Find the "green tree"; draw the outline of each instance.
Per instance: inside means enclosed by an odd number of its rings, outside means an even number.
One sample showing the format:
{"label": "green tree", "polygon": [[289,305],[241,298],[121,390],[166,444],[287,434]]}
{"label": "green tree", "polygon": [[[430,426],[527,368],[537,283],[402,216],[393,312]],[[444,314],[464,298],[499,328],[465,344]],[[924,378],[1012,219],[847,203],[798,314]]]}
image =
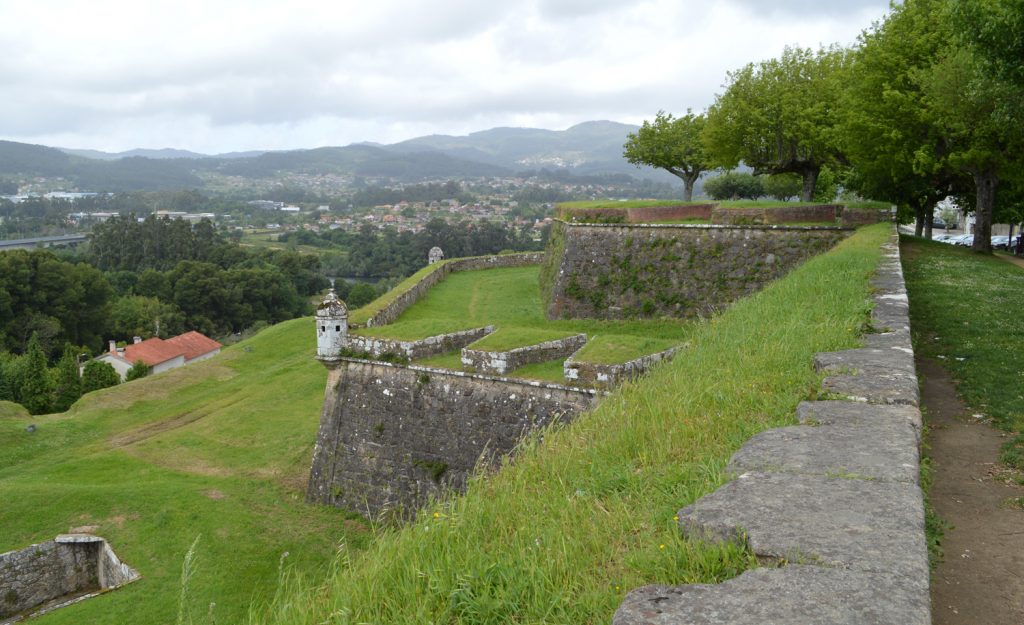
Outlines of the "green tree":
{"label": "green tree", "polygon": [[149,375],[150,371],[150,367],[142,360],[137,360],[129,370],[127,371],[125,381],[127,382],[143,378]]}
{"label": "green tree", "polygon": [[730,172],[705,180],[703,188],[705,193],[715,200],[756,199],[764,193],[760,178],[745,172]]}
{"label": "green tree", "polygon": [[66,344],[62,356],[56,366],[54,374],[55,381],[54,402],[54,410],[58,412],[64,412],[76,401],[82,396],[82,388],[77,357],[78,353],[70,344]]}
{"label": "green tree", "polygon": [[22,368],[20,378],[19,402],[32,414],[42,414],[50,411],[54,403],[54,387],[47,364],[47,359],[39,342],[37,335],[33,334],[29,340],[28,347],[22,358]]}
{"label": "green tree", "polygon": [[94,360],[90,360],[85,366],[82,373],[82,394],[116,385],[120,383],[120,378],[113,366],[106,362]]}
{"label": "green tree", "polygon": [[1020,102],[1024,97],[1024,90],[985,73],[983,66],[969,48],[959,48],[919,74],[928,116],[943,134],[951,165],[970,175],[974,185],[975,230],[972,249],[991,253],[991,234],[997,189],[1001,178],[1020,175],[1020,155],[1024,145],[1021,126],[1024,120],[1017,117],[1012,107],[1005,106],[1005,102]]}
{"label": "green tree", "polygon": [[841,48],[831,48],[814,52],[809,49],[787,47],[780,58],[750,64],[728,75],[728,86],[709,110],[707,122],[703,135],[706,149],[713,165],[732,169],[742,161],[753,168],[755,174],[794,173],[802,177],[801,200],[811,202],[822,167],[836,163],[839,155],[834,129],[842,83],[842,71],[848,54]]}
{"label": "green tree", "polygon": [[346,302],[350,308],[355,309],[365,305],[374,300],[377,296],[376,290],[370,285],[364,282],[360,282],[353,285],[349,291],[348,298]]}
{"label": "green tree", "polygon": [[945,0],[909,0],[893,7],[889,15],[863,34],[849,67],[838,127],[842,150],[852,168],[844,184],[864,196],[909,207],[914,212],[916,234],[930,237],[932,217],[936,204],[963,184],[961,177],[951,165],[944,133],[928,113],[924,94],[918,77],[951,49],[952,33],[949,27]]}
{"label": "green tree", "polygon": [[627,161],[637,166],[646,165],[662,169],[680,178],[684,184],[684,201],[692,200],[693,187],[700,175],[709,169],[702,138],[702,134],[706,121],[705,114],[695,114],[688,110],[686,115],[676,118],[662,111],[657,112],[654,122],[645,121],[638,131],[628,135],[623,154]]}

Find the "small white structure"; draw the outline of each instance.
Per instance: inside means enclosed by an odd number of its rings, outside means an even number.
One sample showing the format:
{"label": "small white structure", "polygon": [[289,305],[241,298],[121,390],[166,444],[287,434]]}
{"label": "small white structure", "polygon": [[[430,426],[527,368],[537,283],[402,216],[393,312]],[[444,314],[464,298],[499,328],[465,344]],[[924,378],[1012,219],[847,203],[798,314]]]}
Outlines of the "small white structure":
{"label": "small white structure", "polygon": [[438,262],[444,259],[444,254],[441,248],[437,246],[433,246],[429,251],[428,256],[428,264],[433,264]]}
{"label": "small white structure", "polygon": [[338,298],[333,288],[332,288],[317,309],[315,317],[317,332],[317,358],[321,360],[334,360],[339,358],[347,335],[348,327],[348,312],[345,303]]}

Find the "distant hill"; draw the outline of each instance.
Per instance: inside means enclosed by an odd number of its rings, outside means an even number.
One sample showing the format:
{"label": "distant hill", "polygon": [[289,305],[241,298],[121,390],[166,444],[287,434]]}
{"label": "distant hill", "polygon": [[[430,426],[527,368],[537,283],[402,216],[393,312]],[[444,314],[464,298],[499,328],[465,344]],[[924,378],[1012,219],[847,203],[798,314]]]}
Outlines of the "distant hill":
{"label": "distant hill", "polygon": [[190,159],[213,158],[225,159],[238,158],[251,158],[265,153],[267,151],[248,151],[223,153],[212,155],[183,150],[169,148],[155,149],[135,149],[119,152],[106,152],[97,150],[85,149],[57,148],[68,154],[98,160],[114,160],[132,157],[143,157],[153,159],[169,159],[186,158]]}
{"label": "distant hill", "polygon": [[621,174],[675,183],[676,179],[663,172],[646,167],[637,169],[622,158],[622,145],[636,126],[609,121],[590,121],[561,131],[525,128],[495,128],[463,136],[431,135],[387,145],[365,142],[347,146],[285,151],[255,151],[208,155],[177,149],[136,149],[114,153],[93,150],[59,149],[0,140],[0,182],[39,176],[65,178],[82,190],[109,191],[203,188],[202,175],[209,173],[261,179],[288,174],[331,174],[389,178],[407,183],[430,178],[461,178],[510,175],[521,171],[554,170],[580,175]]}
{"label": "distant hill", "polygon": [[622,158],[622,150],[628,134],[637,130],[637,126],[609,121],[590,121],[573,126],[563,131],[522,128],[498,128],[472,133],[466,136],[432,135],[412,139],[384,147],[389,150],[401,152],[432,150],[455,157],[485,162],[514,169],[565,168],[580,174],[609,173],[622,173],[652,175],[654,170],[639,170]]}

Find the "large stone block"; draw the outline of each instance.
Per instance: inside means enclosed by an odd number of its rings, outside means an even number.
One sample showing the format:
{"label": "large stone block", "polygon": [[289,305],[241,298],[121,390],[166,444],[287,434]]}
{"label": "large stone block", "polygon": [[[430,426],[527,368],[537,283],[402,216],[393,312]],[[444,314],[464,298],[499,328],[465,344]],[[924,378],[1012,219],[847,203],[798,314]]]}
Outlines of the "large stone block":
{"label": "large stone block", "polygon": [[736,578],[716,585],[646,586],[630,592],[615,614],[612,625],[931,625],[930,604],[928,592],[902,578],[888,575],[813,566],[788,566],[781,568],[765,568],[748,571]]}
{"label": "large stone block", "polygon": [[927,550],[924,538],[924,514],[921,491],[916,484],[830,477],[752,473],[741,476],[679,512],[680,526],[686,536],[700,540],[745,540],[755,555],[763,559],[850,569],[870,573],[905,577],[917,587],[927,590],[929,572]]}

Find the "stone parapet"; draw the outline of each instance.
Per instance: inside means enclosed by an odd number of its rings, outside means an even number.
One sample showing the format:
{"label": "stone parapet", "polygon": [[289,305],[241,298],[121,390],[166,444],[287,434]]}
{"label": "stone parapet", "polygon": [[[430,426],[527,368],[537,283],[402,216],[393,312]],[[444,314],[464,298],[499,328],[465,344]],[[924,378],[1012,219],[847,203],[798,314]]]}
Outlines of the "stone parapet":
{"label": "stone parapet", "polygon": [[484,337],[494,331],[494,325],[484,327],[427,337],[423,339],[408,341],[386,338],[349,334],[342,339],[342,347],[352,352],[362,353],[375,359],[387,355],[396,355],[412,360],[425,358],[457,350]]}
{"label": "stone parapet", "polygon": [[679,511],[680,529],[686,536],[702,540],[744,542],[760,560],[784,565],[780,568],[752,570],[720,585],[648,586],[630,592],[612,620],[615,625],[785,623],[795,625],[829,624],[930,625],[929,572],[922,493],[918,485],[921,422],[897,236],[885,245],[886,257],[872,282],[876,289],[874,323],[881,331],[867,348],[817,354],[813,365],[820,371],[833,374],[822,383],[825,389],[855,401],[804,402],[796,410],[801,425],[766,431],[748,441],[732,458],[728,470],[739,477]]}
{"label": "stone parapet", "polygon": [[649,369],[658,362],[671,360],[682,347],[679,346],[622,363],[610,364],[593,363],[574,359],[574,355],[569,357],[563,365],[563,374],[568,383],[580,383],[592,386],[612,387],[628,379],[633,379],[642,375]]}
{"label": "stone parapet", "polygon": [[578,334],[567,337],[504,351],[493,351],[465,348],[461,350],[461,361],[464,366],[479,373],[503,375],[526,364],[538,363],[566,357],[582,348],[587,342],[587,334]]}

